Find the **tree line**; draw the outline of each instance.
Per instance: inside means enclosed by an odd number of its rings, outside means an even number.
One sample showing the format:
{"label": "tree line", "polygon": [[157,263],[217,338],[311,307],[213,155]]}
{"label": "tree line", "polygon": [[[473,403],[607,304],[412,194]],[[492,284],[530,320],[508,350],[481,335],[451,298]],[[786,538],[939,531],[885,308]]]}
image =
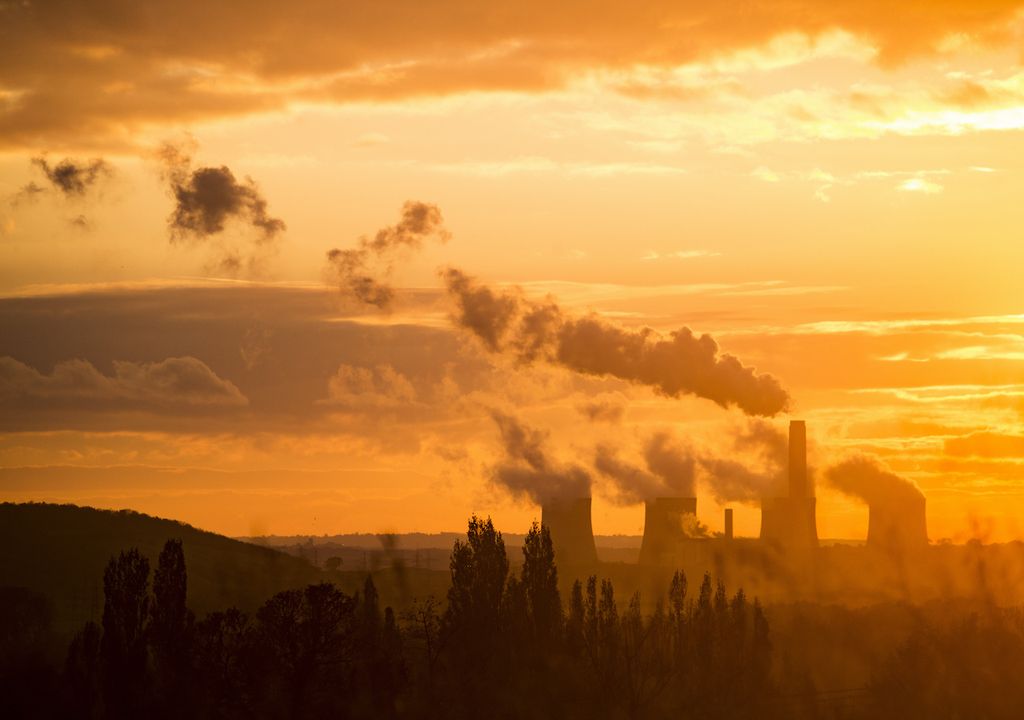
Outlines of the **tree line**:
{"label": "tree line", "polygon": [[944,633],[923,624],[896,653],[881,664],[872,683],[829,704],[811,693],[794,697],[792,687],[778,682],[768,621],[757,599],[750,602],[741,589],[732,594],[706,574],[692,590],[683,571],[676,572],[651,612],[642,612],[639,594],[622,601],[610,581],[593,576],[574,582],[568,597],[561,597],[554,551],[548,531],[534,524],[524,540],[522,568],[513,573],[502,536],[490,521],[472,517],[465,540],[455,542],[450,559],[450,585],[444,601],[428,596],[398,615],[382,604],[371,577],[353,595],[325,582],[276,594],[251,615],[232,608],[197,619],[187,606],[187,570],[181,541],[168,540],[152,573],[148,559],[132,548],[110,559],[103,576],[104,602],[101,623],[87,622],[69,644],[63,668],[49,672],[24,649],[40,641],[31,603],[6,601],[8,618],[0,658],[0,716],[122,720],[129,718],[476,718],[590,718],[1011,717],[1024,699],[1011,674],[1024,660],[1024,621],[1011,614],[1012,625],[974,621]]}

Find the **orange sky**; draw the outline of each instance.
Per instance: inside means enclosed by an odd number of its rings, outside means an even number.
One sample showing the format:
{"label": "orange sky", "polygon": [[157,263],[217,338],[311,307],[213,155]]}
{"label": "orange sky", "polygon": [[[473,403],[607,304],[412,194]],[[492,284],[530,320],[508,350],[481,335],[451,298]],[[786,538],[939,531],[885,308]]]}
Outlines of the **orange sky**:
{"label": "orange sky", "polygon": [[[0,398],[0,498],[130,507],[231,534],[457,529],[471,511],[492,514],[502,527],[519,532],[539,511],[491,477],[504,452],[491,413],[500,408],[547,435],[552,462],[593,475],[597,533],[641,532],[642,508],[621,499],[593,466],[595,447],[609,443],[637,464],[652,433],[666,432],[708,452],[758,463],[732,441],[750,419],[698,396],[665,397],[646,386],[495,354],[457,326],[438,269],[451,266],[537,301],[551,295],[573,317],[593,312],[615,327],[706,332],[745,365],[779,379],[792,408],[769,420],[781,430],[792,416],[807,419],[817,469],[853,451],[870,453],[926,492],[931,538],[1020,537],[1016,516],[1024,509],[1024,313],[1019,278],[1024,264],[1022,3],[955,0],[898,5],[871,2],[633,3],[596,10],[584,3],[379,2],[370,4],[253,3],[244,13],[228,2],[0,3]],[[397,288],[393,307],[384,312],[339,293],[324,254],[399,224],[408,200],[437,204],[451,238],[426,237],[371,268]],[[202,200],[191,172],[229,168],[233,204],[216,228],[168,224]],[[863,538],[867,509],[818,481],[820,535]],[[710,485],[698,477],[702,521],[719,530],[721,513]],[[735,502],[739,533],[757,534],[757,506]],[[166,141],[190,151],[190,164],[172,166],[158,154]],[[66,157],[74,161],[80,188],[55,172]],[[585,407],[611,407],[609,418],[591,420]]]}

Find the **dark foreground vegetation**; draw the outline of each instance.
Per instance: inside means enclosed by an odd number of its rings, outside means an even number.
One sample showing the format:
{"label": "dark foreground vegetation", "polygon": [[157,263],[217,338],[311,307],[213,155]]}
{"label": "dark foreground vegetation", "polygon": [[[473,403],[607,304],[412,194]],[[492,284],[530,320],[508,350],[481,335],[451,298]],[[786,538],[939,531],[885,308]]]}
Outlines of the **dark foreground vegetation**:
{"label": "dark foreground vegetation", "polygon": [[[867,686],[819,693],[774,649],[767,619],[759,603],[707,576],[693,589],[682,572],[676,573],[652,612],[642,612],[640,598],[617,599],[611,582],[593,577],[573,584],[568,598],[561,597],[552,547],[546,531],[534,526],[525,538],[521,571],[512,573],[502,537],[489,522],[472,518],[465,541],[457,541],[451,555],[451,581],[445,603],[427,597],[399,615],[382,605],[371,577],[352,595],[327,582],[277,593],[252,615],[233,608],[196,618],[186,606],[188,577],[182,541],[167,540],[154,569],[136,548],[118,553],[104,569],[102,623],[86,623],[70,642],[61,665],[47,657],[48,608],[36,593],[16,588],[0,589],[0,716],[8,718],[376,718],[403,717],[596,718],[1020,718],[1024,691],[1017,679],[1024,662],[1024,619],[1019,613],[989,609],[948,624],[918,620],[899,649],[878,664]],[[804,644],[827,642],[810,636]]]}

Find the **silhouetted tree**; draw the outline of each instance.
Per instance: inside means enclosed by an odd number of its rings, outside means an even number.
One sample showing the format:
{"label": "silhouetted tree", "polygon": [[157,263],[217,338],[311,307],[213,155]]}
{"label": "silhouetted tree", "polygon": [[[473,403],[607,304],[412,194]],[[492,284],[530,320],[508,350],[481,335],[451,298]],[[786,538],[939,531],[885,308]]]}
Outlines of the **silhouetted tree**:
{"label": "silhouetted tree", "polygon": [[93,720],[103,716],[101,692],[101,673],[100,656],[101,634],[99,626],[90,621],[74,636],[69,647],[64,668],[65,699],[68,716],[85,720]]}
{"label": "silhouetted tree", "polygon": [[107,716],[114,718],[139,718],[145,711],[147,654],[145,638],[145,625],[148,615],[149,599],[148,595],[149,561],[136,549],[131,549],[110,560],[104,573],[104,605],[102,621],[101,657],[103,674],[103,695]]}
{"label": "silhouetted tree", "polygon": [[345,714],[351,699],[351,664],[353,660],[355,599],[328,583],[322,583],[299,590],[284,591],[271,598],[258,612],[256,638],[259,667],[265,678],[262,700],[271,708],[271,713],[295,718]]}
{"label": "silhouetted tree", "polygon": [[183,548],[180,540],[168,540],[160,554],[153,582],[153,599],[148,630],[155,670],[156,693],[159,699],[156,710],[163,717],[179,717],[190,714],[189,696],[191,685],[189,676],[193,617],[186,605],[187,587],[187,576]]}
{"label": "silhouetted tree", "polygon": [[521,574],[521,579],[530,621],[535,638],[543,645],[559,641],[562,628],[562,610],[558,584],[558,576],[554,558],[554,552],[549,530],[534,522],[526,536],[523,549],[524,562]]}

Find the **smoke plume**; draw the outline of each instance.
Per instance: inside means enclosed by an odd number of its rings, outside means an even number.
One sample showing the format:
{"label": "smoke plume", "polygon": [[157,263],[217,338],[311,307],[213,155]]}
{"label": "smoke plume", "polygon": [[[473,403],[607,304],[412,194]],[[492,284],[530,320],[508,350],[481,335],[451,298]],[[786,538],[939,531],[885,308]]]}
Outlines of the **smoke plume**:
{"label": "smoke plume", "polygon": [[383,228],[372,237],[362,237],[356,248],[344,249],[334,248],[326,254],[333,279],[344,294],[362,303],[385,309],[390,307],[394,297],[394,291],[388,281],[392,271],[395,255],[402,250],[418,250],[425,240],[432,237],[443,243],[450,239],[450,234],[444,227],[443,216],[436,205],[415,201],[407,201],[403,206],[400,220],[397,224]]}
{"label": "smoke plume", "polygon": [[546,451],[547,433],[525,426],[519,419],[499,411],[492,411],[491,415],[498,426],[502,437],[504,457],[491,468],[492,479],[516,497],[526,496],[536,503],[541,504],[552,498],[584,497],[590,495],[591,477],[585,469],[575,464],[562,464],[552,459]]}
{"label": "smoke plume", "polygon": [[720,353],[716,342],[708,335],[695,336],[689,328],[683,327],[664,337],[650,329],[628,330],[607,323],[595,316],[574,317],[551,301],[537,303],[526,300],[518,293],[498,293],[457,269],[448,267],[442,274],[448,291],[456,305],[455,323],[476,335],[490,351],[510,354],[523,363],[547,361],[586,375],[610,376],[649,387],[669,397],[692,395],[711,400],[723,407],[736,406],[749,415],[772,416],[786,409],[789,397],[776,378],[744,366],[734,356]]}
{"label": "smoke plume", "polygon": [[635,504],[658,497],[695,497],[695,476],[696,460],[691,450],[679,443],[668,432],[658,432],[645,441],[643,455],[646,468],[621,459],[616,448],[604,442],[595,449],[594,469],[613,482],[615,490],[614,500],[625,505]]}
{"label": "smoke plume", "polygon": [[692,497],[696,495],[695,486],[695,458],[691,450],[677,441],[668,432],[657,432],[649,439],[645,447],[644,455],[648,468],[663,481],[667,496]]}
{"label": "smoke plume", "polygon": [[620,458],[616,449],[608,444],[601,444],[596,447],[594,463],[596,470],[613,482],[615,489],[614,500],[624,505],[632,505],[656,497],[666,495],[662,480],[651,472]]}
{"label": "smoke plume", "polygon": [[755,503],[777,492],[788,462],[788,440],[785,434],[769,422],[755,418],[749,418],[743,426],[736,429],[732,439],[732,446],[735,451],[747,456],[748,462],[705,452],[700,455],[699,463],[704,473],[705,483],[719,502]]}
{"label": "smoke plume", "polygon": [[[55,165],[50,165],[48,161],[42,157],[32,158],[32,164],[39,168],[53,187],[65,197],[80,197],[85,195],[97,182],[113,173],[111,166],[104,159],[94,159],[90,161],[76,161],[67,157]],[[21,192],[33,189],[38,193],[39,189],[34,183],[30,183]]]}
{"label": "smoke plume", "polygon": [[257,241],[264,242],[272,240],[287,227],[283,221],[268,214],[267,202],[251,178],[246,177],[241,183],[227,166],[193,168],[190,149],[179,145],[165,144],[158,153],[165,166],[165,176],[176,205],[168,219],[172,240],[191,239],[201,240],[223,232],[227,223],[233,220],[246,223],[258,232]]}
{"label": "smoke plume", "polygon": [[881,461],[871,455],[860,454],[848,458],[828,468],[825,472],[825,477],[831,485],[845,494],[861,499],[870,506],[892,504],[912,500],[923,499],[924,495],[918,486],[911,480],[898,476],[886,468]]}

